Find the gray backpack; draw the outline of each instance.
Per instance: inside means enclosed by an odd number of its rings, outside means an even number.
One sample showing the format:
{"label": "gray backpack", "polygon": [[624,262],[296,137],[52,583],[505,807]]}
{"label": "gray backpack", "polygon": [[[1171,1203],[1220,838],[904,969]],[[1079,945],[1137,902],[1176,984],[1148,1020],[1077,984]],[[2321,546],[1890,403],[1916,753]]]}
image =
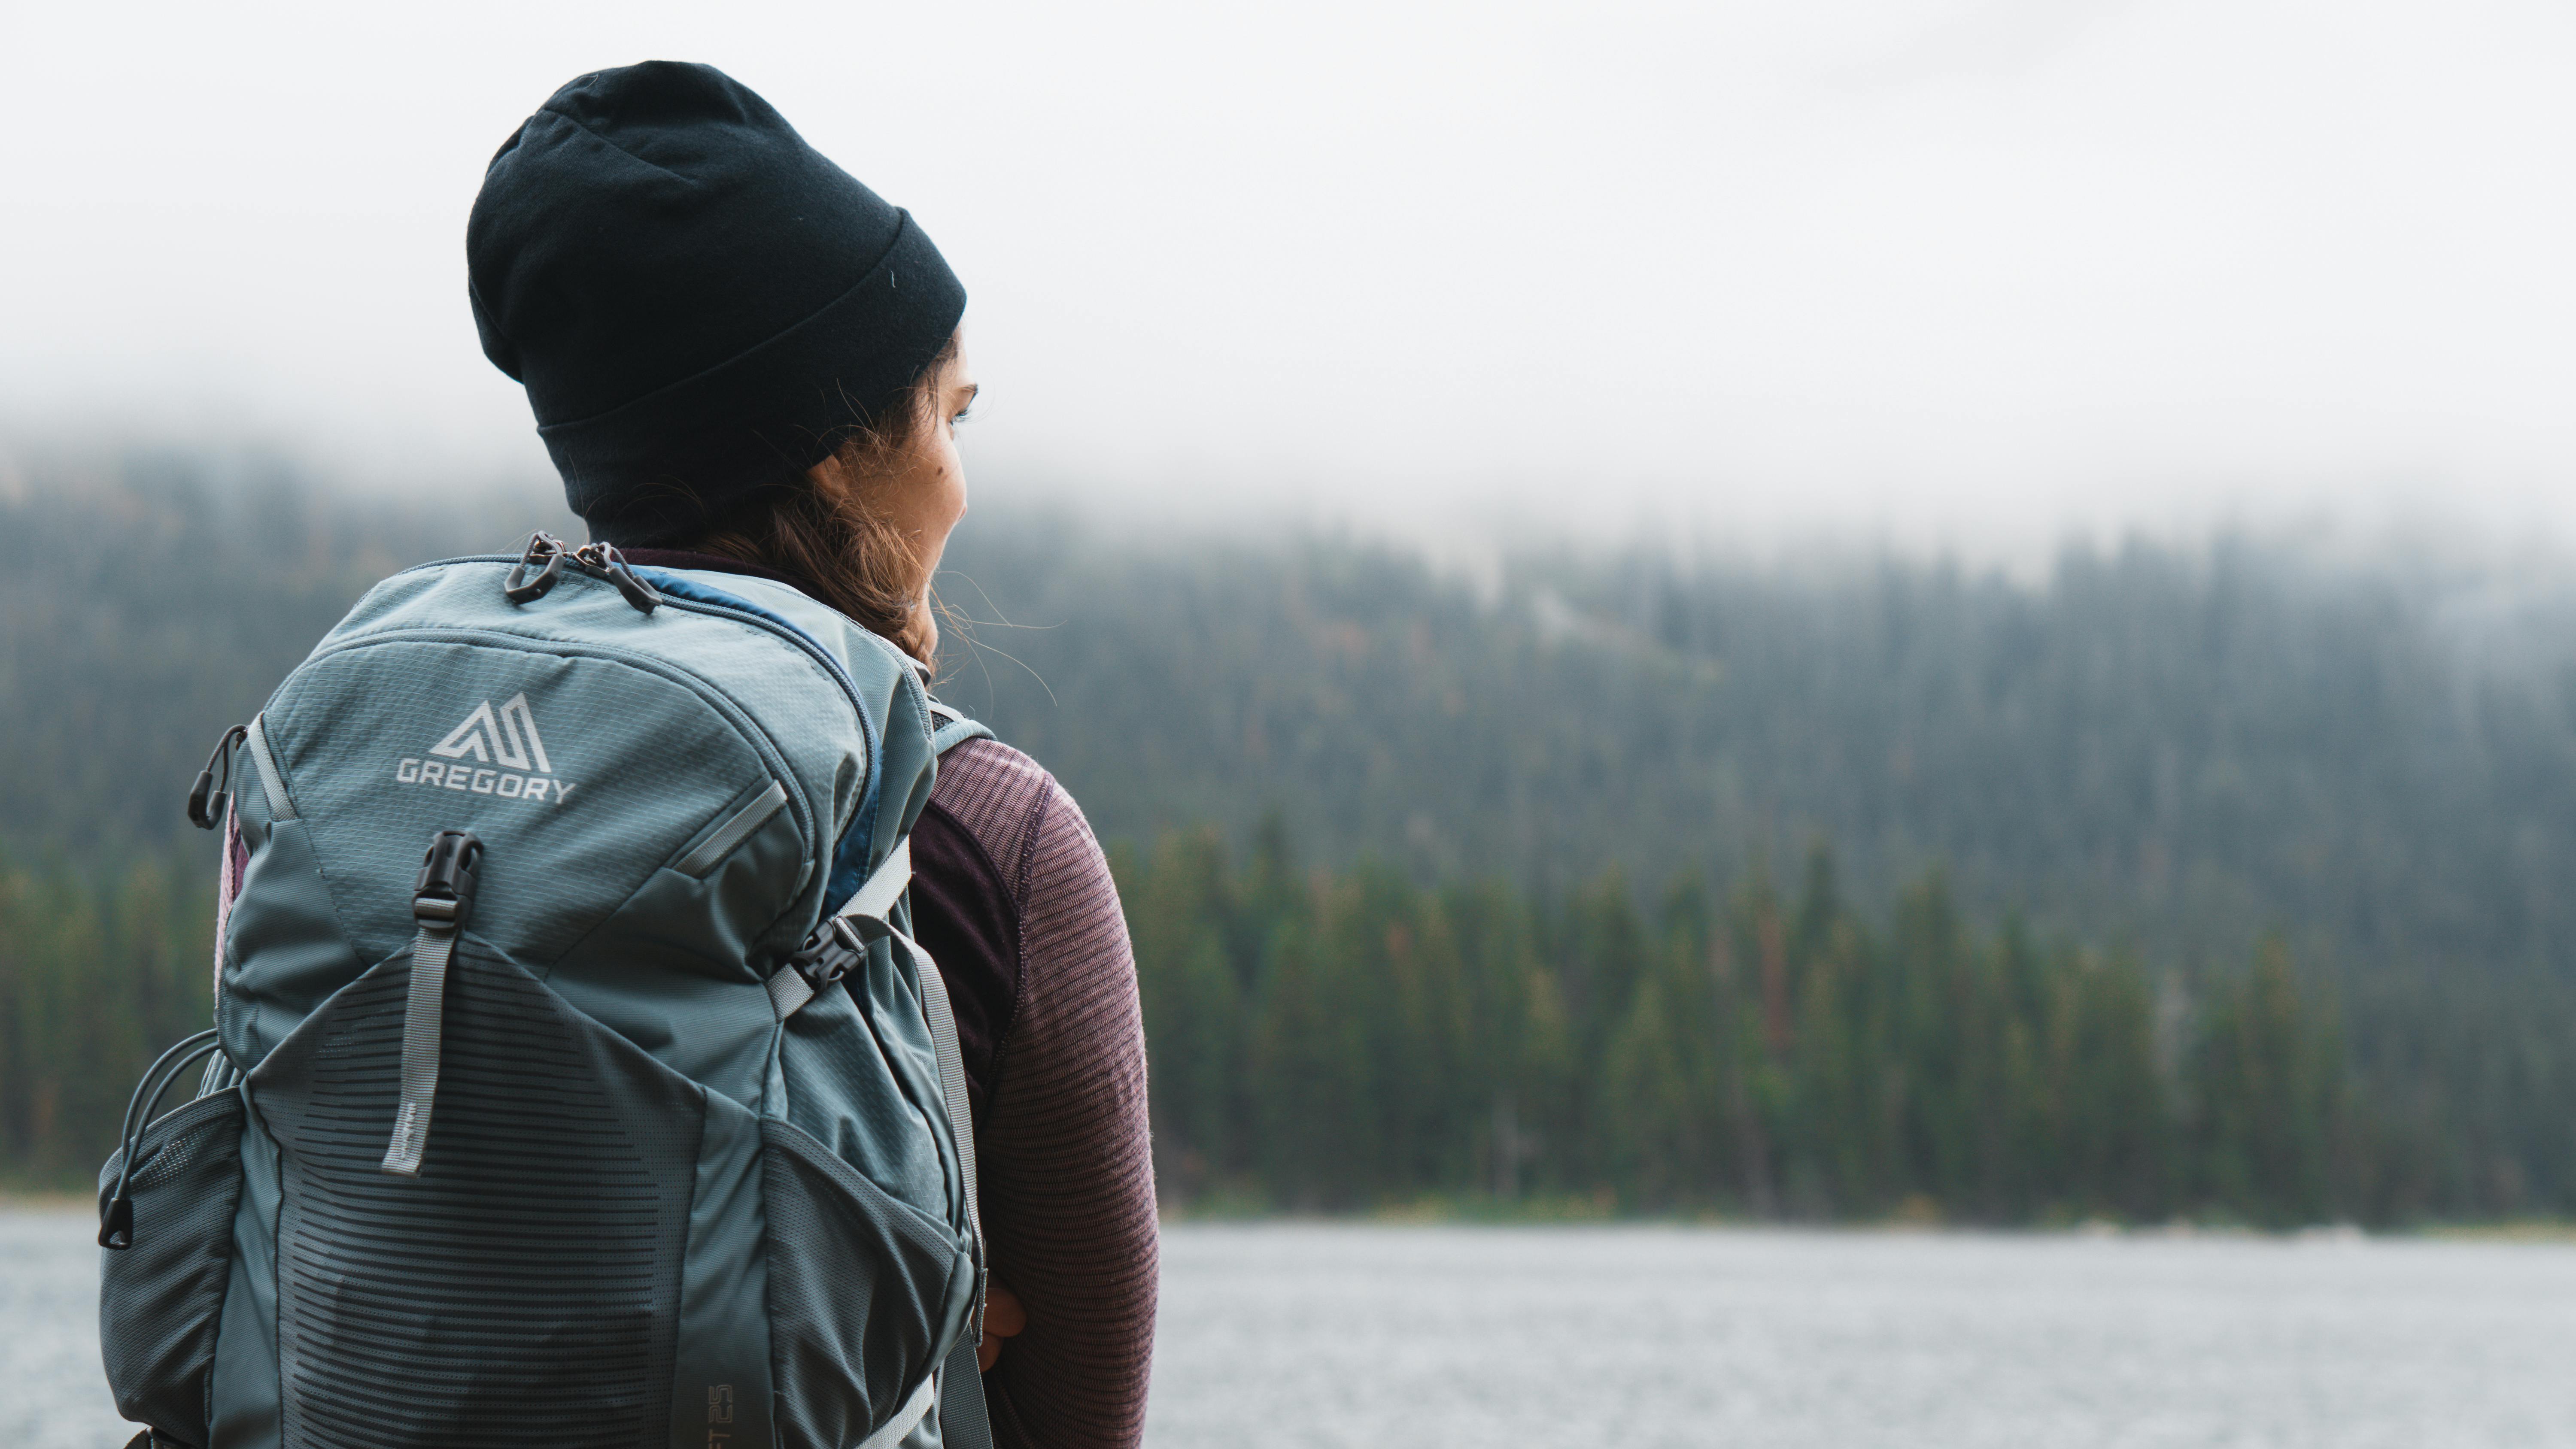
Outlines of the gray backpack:
{"label": "gray backpack", "polygon": [[[899,651],[794,589],[751,577],[631,567],[602,545],[570,550],[541,533],[522,556],[455,560],[405,571],[376,586],[216,753],[189,806],[202,826],[231,820],[247,860],[220,929],[216,1027],[169,1052],[138,1087],[122,1148],[102,1172],[102,1344],[114,1400],[150,1442],[210,1449],[842,1449],[990,1443],[975,1358],[985,1280],[965,1082],[942,978],[907,934],[908,831],[927,800],[940,750],[984,731],[934,703]],[[155,1117],[166,1088],[203,1057],[197,1097]]]}

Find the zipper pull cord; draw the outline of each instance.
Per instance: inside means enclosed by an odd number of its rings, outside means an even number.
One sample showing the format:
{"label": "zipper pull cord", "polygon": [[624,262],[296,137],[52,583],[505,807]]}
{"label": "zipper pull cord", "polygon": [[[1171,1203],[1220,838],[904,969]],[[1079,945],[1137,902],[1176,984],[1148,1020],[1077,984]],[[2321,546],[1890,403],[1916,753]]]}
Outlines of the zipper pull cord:
{"label": "zipper pull cord", "polygon": [[143,1134],[148,1127],[150,1108],[191,1061],[222,1050],[217,1031],[211,1029],[192,1035],[171,1047],[147,1069],[127,1107],[120,1132],[120,1167],[115,1190],[103,1213],[98,1242],[104,1248],[120,1252],[132,1246],[134,1226],[130,1187]]}
{"label": "zipper pull cord", "polygon": [[[217,827],[230,792],[231,750],[247,737],[247,726],[237,724],[227,729],[196,780],[188,798],[187,813],[189,821],[201,829],[211,830]],[[222,770],[222,786],[217,788],[215,778],[219,763]]]}

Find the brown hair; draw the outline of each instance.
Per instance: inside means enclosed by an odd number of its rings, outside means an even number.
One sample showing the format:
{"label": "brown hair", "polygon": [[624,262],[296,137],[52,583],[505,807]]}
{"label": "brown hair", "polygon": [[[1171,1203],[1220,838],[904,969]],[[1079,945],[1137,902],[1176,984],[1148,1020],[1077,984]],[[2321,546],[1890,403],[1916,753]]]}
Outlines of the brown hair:
{"label": "brown hair", "polygon": [[841,465],[763,491],[687,547],[760,566],[798,582],[822,601],[934,669],[929,593],[918,552],[885,512],[876,486],[893,473],[927,428],[937,424],[937,388],[960,352],[960,338],[954,334],[882,415],[854,428],[830,456]]}

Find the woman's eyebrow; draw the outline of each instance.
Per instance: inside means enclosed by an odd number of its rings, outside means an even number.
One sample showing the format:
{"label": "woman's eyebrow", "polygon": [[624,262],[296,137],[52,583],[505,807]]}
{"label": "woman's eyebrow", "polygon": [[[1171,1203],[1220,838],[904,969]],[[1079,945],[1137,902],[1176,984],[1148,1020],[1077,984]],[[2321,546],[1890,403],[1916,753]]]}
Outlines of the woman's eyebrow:
{"label": "woman's eyebrow", "polygon": [[958,406],[961,411],[965,408],[971,406],[980,395],[980,384],[970,383],[965,386],[964,395]]}

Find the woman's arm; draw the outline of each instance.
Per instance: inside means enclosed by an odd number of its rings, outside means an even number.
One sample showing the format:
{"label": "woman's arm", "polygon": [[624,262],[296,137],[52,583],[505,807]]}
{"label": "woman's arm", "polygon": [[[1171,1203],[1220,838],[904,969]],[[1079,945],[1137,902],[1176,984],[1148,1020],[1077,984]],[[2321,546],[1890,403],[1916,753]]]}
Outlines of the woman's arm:
{"label": "woman's arm", "polygon": [[999,1080],[978,1135],[984,1220],[994,1272],[1025,1310],[1025,1328],[1005,1343],[985,1380],[998,1442],[1010,1449],[1132,1449],[1142,1438],[1158,1279],[1158,1248],[1142,1028],[1129,939],[1105,859],[1073,800],[1049,777],[1026,825],[1017,1002],[993,1067]]}

